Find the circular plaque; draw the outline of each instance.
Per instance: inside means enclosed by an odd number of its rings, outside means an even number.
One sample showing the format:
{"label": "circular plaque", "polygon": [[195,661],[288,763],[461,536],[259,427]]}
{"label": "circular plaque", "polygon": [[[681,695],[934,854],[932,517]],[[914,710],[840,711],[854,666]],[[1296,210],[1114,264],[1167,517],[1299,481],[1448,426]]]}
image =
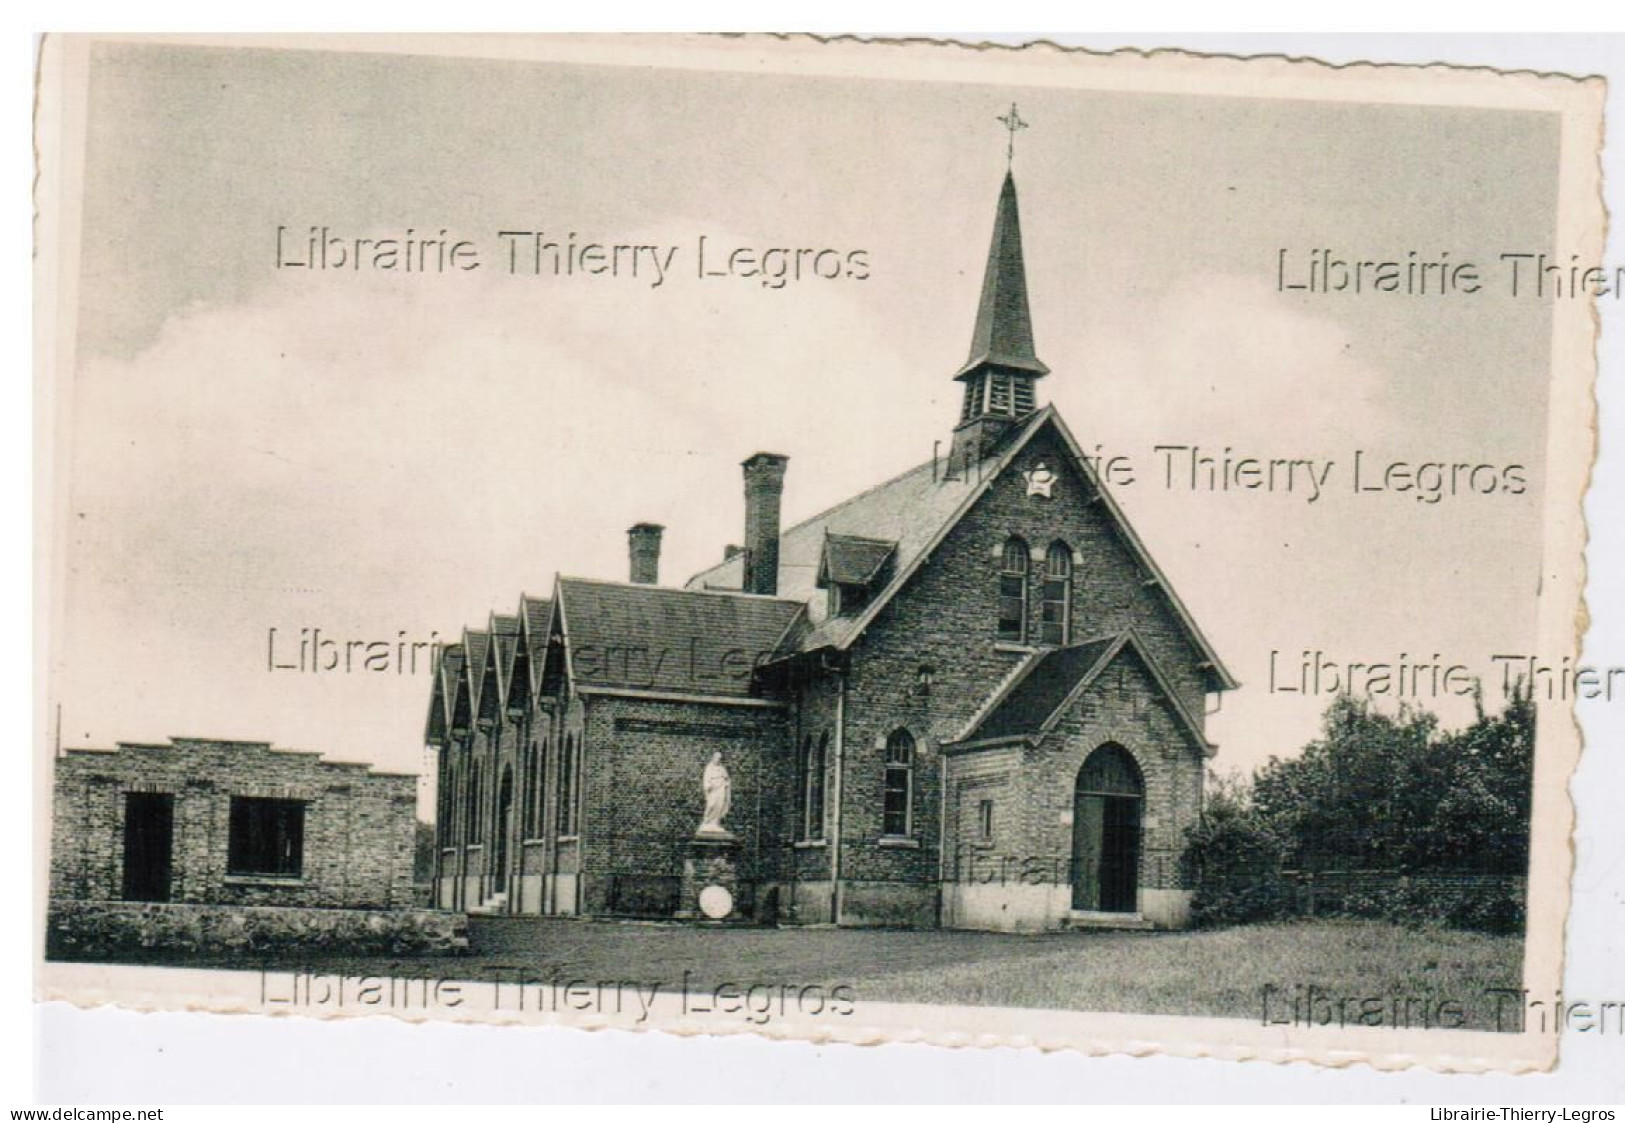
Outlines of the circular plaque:
{"label": "circular plaque", "polygon": [[709,885],[700,892],[698,902],[702,912],[708,919],[719,920],[726,918],[733,910],[733,897],[728,889],[720,885]]}

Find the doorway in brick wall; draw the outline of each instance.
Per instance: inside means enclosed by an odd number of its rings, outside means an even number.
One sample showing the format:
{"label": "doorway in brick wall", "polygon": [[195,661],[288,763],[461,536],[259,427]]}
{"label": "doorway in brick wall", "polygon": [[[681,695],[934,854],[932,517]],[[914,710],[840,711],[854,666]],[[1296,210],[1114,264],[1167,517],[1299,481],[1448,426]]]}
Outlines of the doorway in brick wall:
{"label": "doorway in brick wall", "polygon": [[1125,913],[1138,911],[1138,873],[1144,785],[1140,772],[1131,755],[1119,745],[1109,742],[1093,751],[1080,769],[1075,786],[1073,818],[1072,908],[1079,911]]}
{"label": "doorway in brick wall", "polygon": [[173,862],[173,795],[166,793],[128,792],[125,799],[122,897],[129,901],[166,902],[170,900]]}

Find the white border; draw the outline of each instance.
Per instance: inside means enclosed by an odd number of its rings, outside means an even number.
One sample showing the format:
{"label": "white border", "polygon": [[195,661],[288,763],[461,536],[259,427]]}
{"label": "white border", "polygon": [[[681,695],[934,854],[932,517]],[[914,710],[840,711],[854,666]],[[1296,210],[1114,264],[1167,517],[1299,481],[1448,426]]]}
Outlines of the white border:
{"label": "white border", "polygon": [[[878,1049],[771,1042],[745,1037],[696,1039],[566,1030],[404,1025],[386,1020],[339,1022],[74,1010],[54,1005],[37,1010],[36,1092],[47,1104],[106,1102],[556,1102],[587,1099],[764,1101],[1279,1102],[1618,1103],[1625,1086],[1625,1039],[1565,1038],[1562,1068],[1551,1076],[1458,1076],[1233,1064],[1172,1058],[1089,1058],[1024,1050],[952,1051],[905,1045]],[[1607,74],[1616,84],[1609,97],[1614,144],[1605,156],[1605,182],[1617,215],[1625,172],[1619,121],[1625,113],[1625,41],[1601,37],[1429,38],[1150,34],[1050,38],[1094,48],[1176,46],[1207,52],[1308,55],[1332,61],[1467,62],[1500,67]],[[1580,820],[1567,990],[1572,997],[1625,999],[1625,939],[1614,933],[1625,882],[1625,828],[1615,824],[1607,793],[1625,792],[1625,706],[1580,708],[1588,747],[1574,785]],[[1588,505],[1591,535],[1587,600],[1594,621],[1585,657],[1595,663],[1625,663],[1625,595],[1614,575],[1625,570],[1625,521],[1618,517],[1625,491],[1625,457],[1616,451],[1624,435],[1625,391],[1616,386],[1625,370],[1625,304],[1604,306],[1599,400],[1602,448]],[[29,933],[14,923],[7,981],[18,988],[17,1015],[27,1011]],[[19,431],[5,447],[22,462],[6,479],[16,493],[27,476],[26,408],[3,414]],[[7,786],[20,806],[5,818],[22,854],[28,850],[27,786]],[[32,1099],[27,1083],[5,1074],[6,1107]],[[1616,230],[1605,260],[1625,261],[1625,246]],[[10,1063],[26,1058],[24,1046],[3,1050]],[[21,274],[28,259],[19,251],[9,258]],[[26,303],[17,298],[10,306],[26,320]]]}

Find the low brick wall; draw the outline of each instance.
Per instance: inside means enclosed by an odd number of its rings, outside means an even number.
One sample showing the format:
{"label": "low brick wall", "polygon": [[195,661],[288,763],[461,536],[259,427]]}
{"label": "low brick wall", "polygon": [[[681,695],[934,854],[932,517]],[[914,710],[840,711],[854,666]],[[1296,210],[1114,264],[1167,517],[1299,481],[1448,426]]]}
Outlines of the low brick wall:
{"label": "low brick wall", "polygon": [[420,909],[371,910],[97,901],[52,901],[48,910],[47,958],[74,960],[215,960],[266,953],[303,952],[326,955],[420,955],[457,954],[467,951],[467,921],[464,915]]}

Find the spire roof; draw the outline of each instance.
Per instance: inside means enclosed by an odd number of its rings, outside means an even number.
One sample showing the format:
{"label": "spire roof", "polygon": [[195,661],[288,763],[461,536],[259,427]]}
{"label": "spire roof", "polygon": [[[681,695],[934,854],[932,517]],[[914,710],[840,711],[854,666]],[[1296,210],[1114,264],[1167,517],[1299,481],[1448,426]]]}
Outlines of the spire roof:
{"label": "spire roof", "polygon": [[1016,191],[1012,175],[1007,171],[1000,194],[969,359],[956,377],[963,377],[982,365],[991,364],[1026,371],[1039,376],[1049,373],[1047,366],[1036,357],[1027,292]]}

